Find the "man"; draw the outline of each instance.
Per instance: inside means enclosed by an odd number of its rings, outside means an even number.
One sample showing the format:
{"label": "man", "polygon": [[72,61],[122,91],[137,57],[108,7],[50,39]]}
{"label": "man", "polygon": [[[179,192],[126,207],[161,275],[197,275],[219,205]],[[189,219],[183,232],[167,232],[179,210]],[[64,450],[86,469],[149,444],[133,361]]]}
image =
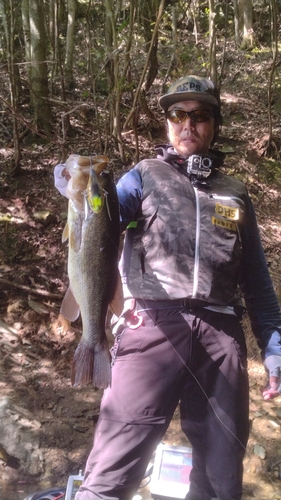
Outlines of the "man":
{"label": "man", "polygon": [[76,496],[76,500],[130,500],[138,487],[153,451],[165,433],[178,403],[180,407],[182,427],[193,448],[193,467],[190,478],[189,500],[240,500],[242,496],[243,459],[249,434],[247,356],[244,335],[240,322],[243,310],[239,296],[242,290],[254,331],[269,373],[269,385],[262,394],[266,400],[279,395],[281,358],[281,320],[279,307],[268,272],[253,208],[244,184],[219,172],[224,156],[210,149],[217,137],[221,120],[219,93],[210,80],[191,75],[178,80],[159,101],[165,113],[170,145],[158,148],[158,158],[144,160],[122,177],[117,186],[122,224],[127,228],[121,265],[126,301],[123,317],[115,325],[116,340],[112,353],[112,385],[104,392],[93,450],[88,457],[83,484]]}

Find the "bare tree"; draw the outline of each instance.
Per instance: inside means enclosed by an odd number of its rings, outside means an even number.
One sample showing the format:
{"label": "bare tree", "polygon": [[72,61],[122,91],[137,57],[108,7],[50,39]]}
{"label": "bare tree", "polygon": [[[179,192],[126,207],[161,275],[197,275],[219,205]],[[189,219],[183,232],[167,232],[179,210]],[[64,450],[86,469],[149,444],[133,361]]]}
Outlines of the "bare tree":
{"label": "bare tree", "polygon": [[172,34],[173,50],[171,59],[162,85],[162,91],[163,89],[165,84],[171,72],[171,71],[174,67],[179,68],[180,66],[180,61],[178,55],[178,46],[177,27],[177,23],[178,19],[177,14],[177,10],[176,6],[172,5]]}
{"label": "bare tree", "polygon": [[[239,23],[239,9],[238,0],[233,0],[234,12],[234,21],[235,37],[235,41],[236,47],[239,47],[240,43]],[[229,0],[226,0],[226,4],[228,1]]]}
{"label": "bare tree", "polygon": [[139,4],[140,11],[141,17],[141,21],[144,30],[145,48],[146,53],[150,55],[147,61],[148,68],[147,69],[145,85],[145,91],[148,91],[155,79],[157,75],[159,66],[157,54],[158,46],[158,30],[155,34],[154,28],[160,4],[160,0],[146,0],[145,2],[141,0]]}
{"label": "bare tree", "polygon": [[12,113],[13,117],[12,123],[13,123],[14,164],[12,172],[15,176],[20,170],[20,162],[21,156],[19,135],[18,126],[18,116],[17,109],[18,105],[17,92],[17,87],[18,71],[15,71],[15,43],[14,45],[15,35],[14,31],[15,27],[15,21],[14,14],[15,6],[12,0],[0,0],[0,10],[6,38],[7,50],[7,61],[10,92],[10,103],[7,104]]}
{"label": "bare tree", "polygon": [[253,47],[254,45],[254,40],[253,17],[253,5],[252,0],[241,0],[241,3],[243,15],[243,37],[241,47],[243,49],[248,49]]}
{"label": "bare tree", "polygon": [[189,5],[187,10],[187,14],[188,18],[192,19],[193,23],[193,31],[195,38],[195,42],[197,45],[198,41],[198,23],[197,21],[199,13],[199,0],[190,0]]}
{"label": "bare tree", "polygon": [[164,8],[165,0],[161,0],[160,2],[158,11],[155,23],[152,37],[150,45],[150,49],[148,52],[147,56],[137,88],[134,97],[132,108],[126,120],[124,127],[126,128],[131,121],[134,121],[134,117],[139,103],[142,89],[145,79],[146,73],[148,69],[150,61],[150,54],[152,50],[153,52],[154,41],[158,34],[159,27],[160,23],[163,13]]}
{"label": "bare tree", "polygon": [[110,114],[110,132],[116,140],[121,160],[125,160],[122,137],[120,132],[122,132],[120,107],[121,101],[121,88],[122,82],[120,76],[120,64],[118,40],[116,21],[116,6],[114,0],[105,0],[105,13],[106,17],[105,26],[105,37],[107,49],[107,60],[106,64],[109,86]]}
{"label": "bare tree", "polygon": [[31,54],[30,33],[30,26],[29,5],[29,0],[22,0],[21,12],[22,14],[22,22],[24,41],[25,59],[27,71],[28,79],[29,82],[31,79]]}
{"label": "bare tree", "polygon": [[44,21],[44,12],[42,0],[23,0],[22,13],[25,30],[26,57],[30,58],[27,61],[30,65],[29,77],[30,97],[31,104],[34,110],[34,126],[35,130],[49,133],[51,129],[51,109],[47,101],[48,95],[48,80],[46,32]]}
{"label": "bare tree", "polygon": [[209,71],[210,77],[216,85],[217,81],[217,74],[216,53],[216,37],[215,14],[215,1],[213,0],[209,0]]}
{"label": "bare tree", "polygon": [[[274,153],[280,159],[280,152],[281,140],[277,141],[273,136],[272,111],[272,90],[273,82],[278,56],[278,23],[277,4],[276,0],[269,0],[270,7],[271,21],[271,30],[272,52],[273,58],[272,62],[272,66],[270,71],[268,85],[268,126],[269,130],[267,150],[266,153]],[[279,142],[279,144],[276,143]]]}
{"label": "bare tree", "polygon": [[68,11],[67,22],[66,47],[65,58],[64,71],[66,87],[69,89],[72,89],[74,85],[73,68],[74,45],[75,43],[75,29],[76,7],[76,0],[67,0]]}

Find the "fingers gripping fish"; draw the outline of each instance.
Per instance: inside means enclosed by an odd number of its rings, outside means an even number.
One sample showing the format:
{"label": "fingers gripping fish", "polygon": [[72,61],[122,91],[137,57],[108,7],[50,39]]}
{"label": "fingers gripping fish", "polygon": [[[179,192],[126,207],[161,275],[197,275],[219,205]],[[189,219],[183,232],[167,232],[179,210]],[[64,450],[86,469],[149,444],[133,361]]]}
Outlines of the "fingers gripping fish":
{"label": "fingers gripping fish", "polygon": [[67,227],[64,232],[63,239],[69,238],[68,271],[70,286],[64,298],[61,308],[61,314],[71,321],[77,319],[80,310],[82,319],[83,333],[75,353],[72,370],[72,384],[76,386],[90,383],[99,388],[105,388],[110,385],[111,378],[110,357],[105,330],[106,314],[109,307],[115,314],[120,315],[123,307],[123,303],[121,282],[118,270],[118,252],[120,228],[119,217],[119,205],[115,185],[108,169],[108,158],[104,156],[88,157],[76,157],[77,167],[73,168],[73,156],[72,154],[69,170],[71,177],[69,184],[69,203]]}

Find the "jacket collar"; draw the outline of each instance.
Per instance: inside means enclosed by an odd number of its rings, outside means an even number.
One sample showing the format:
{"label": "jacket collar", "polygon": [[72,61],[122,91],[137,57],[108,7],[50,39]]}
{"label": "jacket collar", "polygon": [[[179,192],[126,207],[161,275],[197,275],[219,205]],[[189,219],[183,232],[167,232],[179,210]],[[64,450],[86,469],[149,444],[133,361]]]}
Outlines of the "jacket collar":
{"label": "jacket collar", "polygon": [[207,185],[206,179],[211,175],[211,173],[224,164],[225,154],[217,150],[209,150],[208,155],[191,155],[187,158],[178,154],[171,145],[160,145],[156,146],[157,158],[161,159],[176,169],[180,171],[189,178],[195,184],[199,183]]}

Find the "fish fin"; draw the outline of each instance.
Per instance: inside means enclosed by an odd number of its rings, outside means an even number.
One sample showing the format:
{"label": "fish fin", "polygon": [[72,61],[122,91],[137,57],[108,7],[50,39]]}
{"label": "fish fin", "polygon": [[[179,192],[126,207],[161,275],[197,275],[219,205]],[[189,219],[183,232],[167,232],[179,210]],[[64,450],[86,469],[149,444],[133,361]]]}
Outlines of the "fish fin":
{"label": "fish fin", "polygon": [[68,239],[69,235],[69,227],[68,222],[67,222],[63,230],[62,237],[62,242],[64,242]]}
{"label": "fish fin", "polygon": [[124,305],[123,287],[122,286],[121,277],[119,272],[118,270],[117,281],[114,295],[109,305],[109,308],[112,313],[119,317],[122,313]]}
{"label": "fish fin", "polygon": [[80,313],[80,309],[70,287],[67,290],[62,302],[60,310],[60,314],[69,321],[72,322],[76,321],[78,318]]}
{"label": "fish fin", "polygon": [[85,344],[79,343],[74,354],[74,357],[72,367],[71,382],[73,386],[86,385],[92,382],[93,373],[94,353],[94,349],[89,347]]}
{"label": "fish fin", "polygon": [[80,250],[82,238],[82,220],[78,217],[73,223],[69,232],[69,244],[70,248],[74,250],[76,253]]}
{"label": "fish fin", "polygon": [[92,382],[94,386],[101,389],[105,389],[111,385],[111,359],[108,347],[107,341],[105,341],[103,345],[96,346],[95,350],[93,372],[93,377]]}
{"label": "fish fin", "polygon": [[96,387],[100,389],[106,389],[111,383],[111,366],[110,355],[107,343],[106,341],[102,346],[100,345],[96,346],[95,349],[91,348],[85,344],[79,343],[75,352],[72,368],[71,382],[73,386],[86,385],[91,383]]}

